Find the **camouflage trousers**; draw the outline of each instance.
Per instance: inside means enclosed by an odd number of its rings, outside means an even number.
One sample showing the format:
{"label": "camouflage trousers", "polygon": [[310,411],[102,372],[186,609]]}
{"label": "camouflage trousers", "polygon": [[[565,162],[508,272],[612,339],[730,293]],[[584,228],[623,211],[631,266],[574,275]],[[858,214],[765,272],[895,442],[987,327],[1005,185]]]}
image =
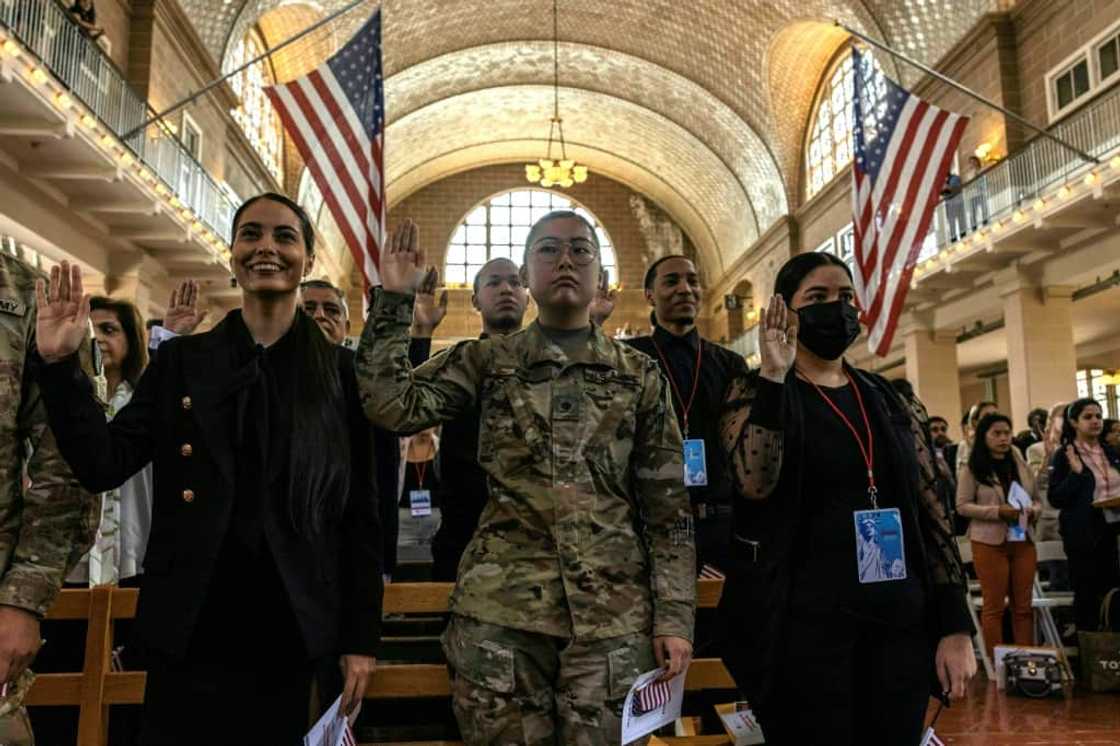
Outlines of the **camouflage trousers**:
{"label": "camouflage trousers", "polygon": [[621,708],[629,689],[638,675],[656,667],[650,635],[642,633],[586,642],[578,642],[481,622],[464,616],[454,615],[443,637],[443,646],[451,671],[452,704],[465,744],[471,746],[604,746],[621,744]]}

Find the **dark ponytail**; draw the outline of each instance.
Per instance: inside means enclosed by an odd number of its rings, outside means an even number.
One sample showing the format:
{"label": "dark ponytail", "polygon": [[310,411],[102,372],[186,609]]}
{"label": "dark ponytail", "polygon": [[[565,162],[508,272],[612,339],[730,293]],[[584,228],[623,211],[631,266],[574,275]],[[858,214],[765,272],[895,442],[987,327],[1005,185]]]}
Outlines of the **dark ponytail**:
{"label": "dark ponytail", "polygon": [[[341,515],[349,492],[350,438],[345,403],[338,367],[338,351],[308,315],[298,305],[293,330],[299,354],[293,390],[297,392],[292,403],[292,430],[289,440],[288,508],[293,527],[305,536],[318,534]],[[309,216],[296,202],[282,194],[264,193],[248,199],[236,212],[233,221],[233,237],[243,213],[254,202],[265,199],[284,205],[294,213],[298,219],[309,261],[314,255],[315,232]]]}

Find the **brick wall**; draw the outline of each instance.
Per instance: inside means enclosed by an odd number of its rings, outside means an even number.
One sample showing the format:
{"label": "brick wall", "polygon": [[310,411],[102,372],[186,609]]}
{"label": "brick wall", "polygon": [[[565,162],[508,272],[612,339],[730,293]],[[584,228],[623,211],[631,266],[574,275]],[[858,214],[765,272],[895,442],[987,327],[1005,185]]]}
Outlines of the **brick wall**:
{"label": "brick wall", "polygon": [[98,25],[104,29],[106,38],[111,42],[112,51],[110,56],[112,60],[122,71],[126,69],[128,64],[128,59],[130,24],[130,14],[129,3],[125,0],[98,0],[95,4]]}
{"label": "brick wall", "polygon": [[1094,37],[1120,18],[1120,0],[1027,0],[1019,4],[1012,16],[1018,43],[1017,60],[1022,87],[1022,113],[1029,120],[1044,127],[1048,122],[1045,75]]}

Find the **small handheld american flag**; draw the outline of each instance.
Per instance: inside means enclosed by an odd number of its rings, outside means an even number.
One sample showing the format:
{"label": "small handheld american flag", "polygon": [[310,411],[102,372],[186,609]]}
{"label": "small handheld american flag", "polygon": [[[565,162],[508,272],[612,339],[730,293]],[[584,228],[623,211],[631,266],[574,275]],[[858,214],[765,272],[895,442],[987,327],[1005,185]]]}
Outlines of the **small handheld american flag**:
{"label": "small handheld american flag", "polygon": [[291,82],[264,88],[317,184],[365,280],[366,288],[379,282],[379,253],[384,244],[385,227],[384,176],[383,162],[384,106],[381,52],[381,12],[380,8],[333,57],[306,75]]}
{"label": "small handheld american flag", "polygon": [[852,49],[854,73],[852,194],[855,265],[855,287],[869,332],[869,349],[883,357],[889,350],[910,284],[912,273],[931,222],[940,192],[968,119],[929,104],[883,76],[877,75],[871,59]]}
{"label": "small handheld american flag", "polygon": [[632,701],[632,715],[639,716],[657,710],[664,706],[671,699],[671,691],[669,682],[656,680],[636,691]]}

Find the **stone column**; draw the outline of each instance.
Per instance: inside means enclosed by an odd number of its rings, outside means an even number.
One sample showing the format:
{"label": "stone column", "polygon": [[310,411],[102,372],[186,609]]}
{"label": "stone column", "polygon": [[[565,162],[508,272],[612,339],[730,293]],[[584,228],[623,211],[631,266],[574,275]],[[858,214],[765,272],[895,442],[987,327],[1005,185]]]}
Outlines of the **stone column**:
{"label": "stone column", "polygon": [[926,407],[930,415],[938,415],[948,420],[951,437],[955,440],[960,439],[959,421],[962,410],[957,352],[956,332],[949,330],[934,330],[918,327],[908,331],[904,336],[906,377],[914,387],[916,394]]}
{"label": "stone column", "polygon": [[1048,408],[1056,402],[1073,400],[1076,396],[1076,359],[1071,311],[1073,288],[1059,286],[1039,287],[1019,282],[1002,290],[1007,343],[1011,409],[1010,413],[1016,430],[1026,428],[1028,412],[1035,407]]}

